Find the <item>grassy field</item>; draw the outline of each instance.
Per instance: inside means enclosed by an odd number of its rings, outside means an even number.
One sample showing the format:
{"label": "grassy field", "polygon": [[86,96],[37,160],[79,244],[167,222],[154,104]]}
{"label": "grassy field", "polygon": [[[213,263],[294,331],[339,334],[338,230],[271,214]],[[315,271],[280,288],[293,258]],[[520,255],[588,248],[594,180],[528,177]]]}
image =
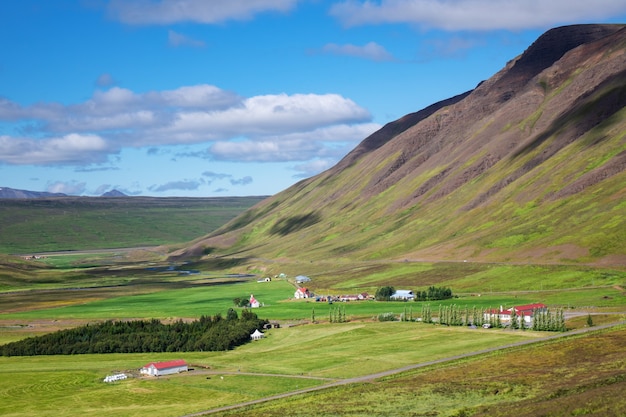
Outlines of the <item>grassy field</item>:
{"label": "grassy field", "polygon": [[367,383],[354,384],[238,409],[234,411],[213,414],[221,416],[265,416],[269,417],[290,416],[305,417],[323,415],[331,416],[372,417],[400,416],[501,417],[513,415],[523,417],[548,416],[626,416],[626,398],[622,395],[626,388],[626,327],[619,330],[549,342],[530,347],[508,349],[503,351],[412,371]]}
{"label": "grassy field", "polygon": [[[0,382],[0,415],[46,415],[69,416],[110,414],[122,416],[148,413],[158,416],[178,415],[326,383],[329,379],[342,379],[399,367],[411,364],[535,337],[535,333],[457,329],[445,328],[416,323],[397,322],[393,323],[355,323],[310,325],[270,330],[266,339],[226,352],[161,354],[93,355],[0,358]],[[118,371],[136,372],[145,362],[182,357],[193,365],[195,370],[186,375],[156,379],[134,378],[114,384],[105,384],[100,381],[108,374]],[[212,374],[202,367],[208,367]]]}
{"label": "grassy field", "polygon": [[258,202],[265,197],[178,198],[120,197],[116,198],[61,197],[46,199],[0,199],[0,253],[23,253],[147,246],[154,246],[186,242],[211,232]]}
{"label": "grassy field", "polygon": [[[196,352],[28,357],[0,357],[0,416],[30,416],[133,415],[178,416],[298,390],[521,341],[535,340],[546,333],[431,325],[417,322],[377,322],[376,317],[383,313],[420,317],[422,303],[374,302],[329,303],[294,299],[294,276],[304,274],[313,278],[306,286],[319,295],[372,294],[381,286],[392,285],[399,289],[425,290],[430,285],[450,287],[457,298],[429,303],[435,316],[439,305],[485,308],[539,302],[566,309],[569,329],[585,328],[588,313],[596,326],[626,319],[626,269],[570,265],[543,265],[463,262],[348,261],[341,258],[314,262],[285,259],[268,260],[255,257],[206,257],[191,263],[171,262],[165,252],[151,249],[115,250],[57,254],[34,261],[0,254],[0,344],[61,329],[108,319],[157,318],[164,320],[195,319],[202,315],[226,314],[236,298],[247,298],[252,294],[264,305],[255,311],[260,317],[280,322],[281,328],[268,331],[266,339],[226,352]],[[624,390],[626,329],[621,329],[517,348],[360,383],[354,383],[234,411],[229,415],[446,416],[538,415],[540,410],[552,410],[546,415],[623,415],[624,400],[608,400]],[[102,383],[104,376],[120,371],[136,376],[139,367],[154,360],[186,359],[195,370],[183,375],[155,379],[135,377],[112,384]],[[130,247],[147,230],[128,232],[138,224],[127,223],[128,231],[105,236],[103,247]],[[329,317],[337,308],[346,313],[347,323],[329,323]],[[41,235],[24,236],[23,247],[33,248]],[[184,211],[181,205],[170,213],[171,227]],[[90,232],[74,240],[76,249],[91,239]],[[59,238],[48,246],[57,250],[64,247]],[[153,213],[157,218],[169,212],[162,206]],[[209,224],[221,213],[209,210]],[[266,276],[274,277],[271,282],[256,282]],[[49,223],[67,221],[62,216]],[[201,211],[190,209],[198,219]],[[181,241],[178,233],[171,241]]]}

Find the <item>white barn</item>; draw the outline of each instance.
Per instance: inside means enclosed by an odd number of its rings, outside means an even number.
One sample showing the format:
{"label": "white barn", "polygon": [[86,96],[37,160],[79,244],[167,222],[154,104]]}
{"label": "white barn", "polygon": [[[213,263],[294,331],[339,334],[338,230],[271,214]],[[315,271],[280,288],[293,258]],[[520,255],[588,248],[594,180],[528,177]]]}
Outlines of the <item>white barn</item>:
{"label": "white barn", "polygon": [[391,300],[397,300],[410,301],[414,300],[415,296],[412,290],[397,290],[390,296]]}
{"label": "white barn", "polygon": [[172,361],[158,362],[152,362],[143,366],[140,370],[141,375],[155,376],[159,376],[173,374],[188,371],[188,367],[187,363],[183,360],[170,360]]}

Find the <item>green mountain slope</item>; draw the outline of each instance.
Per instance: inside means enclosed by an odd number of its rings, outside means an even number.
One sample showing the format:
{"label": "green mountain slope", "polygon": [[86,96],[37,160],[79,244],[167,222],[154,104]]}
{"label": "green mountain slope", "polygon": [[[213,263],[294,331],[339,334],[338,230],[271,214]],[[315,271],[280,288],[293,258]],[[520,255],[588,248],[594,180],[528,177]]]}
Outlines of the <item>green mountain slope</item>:
{"label": "green mountain slope", "polygon": [[366,139],[332,169],[301,182],[255,206],[213,234],[199,240],[176,256],[195,256],[209,252],[278,259],[320,260],[325,259],[366,260],[385,259],[584,263],[626,265],[626,25],[578,25],[553,29],[545,33],[522,54],[472,91],[433,105],[385,126]]}

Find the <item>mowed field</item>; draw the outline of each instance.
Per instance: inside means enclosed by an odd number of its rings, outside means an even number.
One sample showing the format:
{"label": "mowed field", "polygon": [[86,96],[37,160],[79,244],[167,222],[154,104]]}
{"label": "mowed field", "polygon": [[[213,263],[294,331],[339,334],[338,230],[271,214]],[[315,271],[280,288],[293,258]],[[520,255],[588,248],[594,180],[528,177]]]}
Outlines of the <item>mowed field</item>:
{"label": "mowed field", "polygon": [[[439,305],[482,309],[538,302],[566,310],[568,329],[586,329],[588,316],[593,318],[593,328],[626,321],[626,271],[619,268],[597,268],[585,266],[415,262],[351,262],[335,260],[317,262],[210,256],[192,263],[171,262],[163,252],[141,249],[65,254],[27,261],[18,257],[0,256],[0,344],[56,330],[111,319],[195,320],[202,315],[226,314],[236,298],[248,298],[252,293],[263,305],[254,311],[262,318],[281,323],[281,327],[267,331],[266,338],[226,352],[199,352],[21,357],[0,357],[0,415],[19,416],[140,415],[181,416],[294,392],[298,395],[217,413],[221,415],[443,416],[552,415],[625,415],[626,400],[622,399],[626,386],[626,329],[624,325],[556,340],[542,340],[554,333],[442,326],[418,322],[423,303],[365,301],[331,304],[309,300],[293,300],[296,274],[310,275],[309,289],[322,296],[373,292],[384,285],[423,291],[430,285],[449,286],[457,296],[450,300],[429,303],[435,316]],[[194,371],[169,377],[139,378],[138,369],[147,362],[185,358]],[[378,314],[405,315],[413,321],[378,322]],[[127,372],[132,378],[108,384],[102,378],[117,372]],[[432,363],[428,365],[388,376],[366,377],[377,373]],[[347,320],[338,324],[330,320],[339,309]],[[134,240],[114,240],[119,247],[131,247]],[[453,358],[473,352],[485,353],[467,358]],[[510,346],[515,343],[534,341],[534,345]],[[171,241],[182,242],[182,237],[173,234]],[[437,364],[431,362],[448,358],[452,361]],[[502,351],[485,352],[500,347],[507,347]],[[324,388],[314,392],[304,392],[310,388]],[[256,282],[270,276],[271,282]]]}

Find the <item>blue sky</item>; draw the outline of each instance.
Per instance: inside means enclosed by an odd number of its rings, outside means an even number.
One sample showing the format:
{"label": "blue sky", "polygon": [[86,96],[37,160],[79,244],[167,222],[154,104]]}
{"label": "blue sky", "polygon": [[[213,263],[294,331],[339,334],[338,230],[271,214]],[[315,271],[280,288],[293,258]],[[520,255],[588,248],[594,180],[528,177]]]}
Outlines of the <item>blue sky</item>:
{"label": "blue sky", "polygon": [[129,195],[194,196],[271,195],[332,166],[368,135],[386,123],[469,89],[496,73],[550,27],[580,23],[626,23],[626,3],[622,0],[327,0],[19,0],[0,3],[0,187],[93,196],[115,188]]}

